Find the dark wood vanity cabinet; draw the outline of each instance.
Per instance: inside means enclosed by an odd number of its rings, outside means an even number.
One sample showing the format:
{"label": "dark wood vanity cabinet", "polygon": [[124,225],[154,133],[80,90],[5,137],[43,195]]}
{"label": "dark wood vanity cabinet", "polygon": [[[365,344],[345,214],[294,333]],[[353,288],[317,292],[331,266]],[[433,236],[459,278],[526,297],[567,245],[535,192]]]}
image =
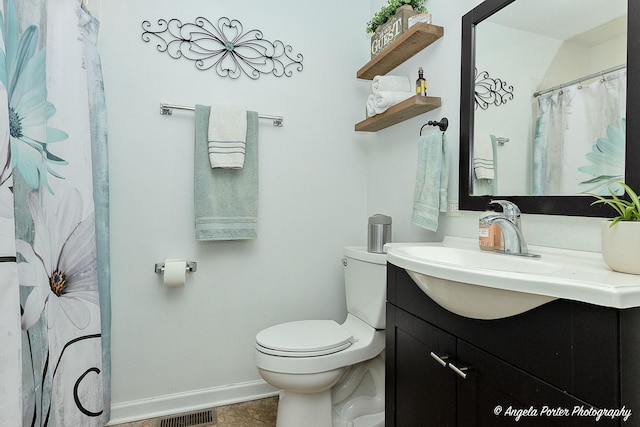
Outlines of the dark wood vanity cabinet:
{"label": "dark wood vanity cabinet", "polygon": [[[494,320],[478,320],[461,317],[440,307],[418,288],[403,269],[388,263],[386,353],[386,427],[457,426],[463,427],[482,426],[492,427],[521,425],[538,426],[640,426],[640,309],[619,310],[566,300],[557,300],[516,316]],[[632,411],[625,423],[622,416],[612,418],[608,411],[597,416],[597,410],[613,411],[623,409]]]}

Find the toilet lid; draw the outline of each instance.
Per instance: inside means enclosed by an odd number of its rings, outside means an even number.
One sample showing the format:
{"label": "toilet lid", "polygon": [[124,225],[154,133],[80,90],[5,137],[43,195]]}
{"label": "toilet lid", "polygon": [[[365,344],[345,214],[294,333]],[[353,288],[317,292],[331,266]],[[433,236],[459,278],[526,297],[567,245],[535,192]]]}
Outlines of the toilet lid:
{"label": "toilet lid", "polygon": [[279,356],[294,357],[307,357],[324,355],[343,350],[352,344],[353,338],[351,332],[332,320],[305,320],[280,324],[268,328],[256,334],[256,340],[259,350],[265,353]]}

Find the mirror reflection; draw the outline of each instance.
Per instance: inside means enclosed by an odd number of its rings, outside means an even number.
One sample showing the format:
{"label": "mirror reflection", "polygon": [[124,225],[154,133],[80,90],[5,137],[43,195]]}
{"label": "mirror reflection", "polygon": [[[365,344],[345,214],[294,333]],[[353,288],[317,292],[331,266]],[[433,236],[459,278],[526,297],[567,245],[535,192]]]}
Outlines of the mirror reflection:
{"label": "mirror reflection", "polygon": [[607,193],[605,180],[624,179],[626,107],[627,0],[562,0],[517,0],[481,22],[475,28],[476,107],[473,113],[473,149],[471,153],[472,195],[505,195],[524,196],[575,195],[587,192]]}

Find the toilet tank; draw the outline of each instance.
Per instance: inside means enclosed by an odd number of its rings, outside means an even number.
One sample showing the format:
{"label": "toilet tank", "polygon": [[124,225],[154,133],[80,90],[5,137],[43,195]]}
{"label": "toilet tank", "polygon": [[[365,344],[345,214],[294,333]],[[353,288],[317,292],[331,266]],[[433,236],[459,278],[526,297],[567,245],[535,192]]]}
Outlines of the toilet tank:
{"label": "toilet tank", "polygon": [[386,254],[374,253],[367,252],[366,247],[345,247],[343,252],[345,263],[344,272],[347,308],[348,313],[356,316],[376,329],[385,329],[386,323],[385,313],[386,295]]}

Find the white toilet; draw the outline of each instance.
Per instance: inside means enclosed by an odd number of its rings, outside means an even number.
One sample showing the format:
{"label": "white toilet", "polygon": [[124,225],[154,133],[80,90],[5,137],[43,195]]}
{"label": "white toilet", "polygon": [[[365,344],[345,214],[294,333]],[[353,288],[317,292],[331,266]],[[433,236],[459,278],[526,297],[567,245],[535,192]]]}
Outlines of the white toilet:
{"label": "white toilet", "polygon": [[385,342],[386,254],[368,253],[365,247],[344,247],[346,301],[348,314],[344,323],[339,324],[331,320],[307,320],[284,323],[267,328],[256,335],[256,365],[263,379],[280,390],[276,427],[319,427],[340,426],[376,427],[384,425],[384,366],[383,353]]}

